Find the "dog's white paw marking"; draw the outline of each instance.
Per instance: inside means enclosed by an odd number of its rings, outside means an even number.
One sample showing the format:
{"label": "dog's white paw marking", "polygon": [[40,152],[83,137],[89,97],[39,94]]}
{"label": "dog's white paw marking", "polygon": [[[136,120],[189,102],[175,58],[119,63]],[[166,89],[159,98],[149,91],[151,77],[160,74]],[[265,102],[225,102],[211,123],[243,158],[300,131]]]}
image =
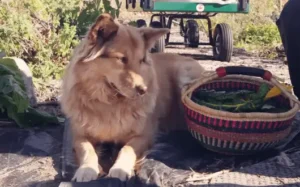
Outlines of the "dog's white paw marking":
{"label": "dog's white paw marking", "polygon": [[132,173],[132,170],[125,169],[120,167],[115,167],[113,166],[109,171],[108,177],[115,178],[117,178],[121,180],[121,181],[125,181],[129,179]]}
{"label": "dog's white paw marking", "polygon": [[99,168],[96,164],[96,166],[87,164],[83,164],[85,165],[80,166],[77,170],[73,178],[72,177],[72,181],[83,182],[88,182],[97,179],[100,172]]}

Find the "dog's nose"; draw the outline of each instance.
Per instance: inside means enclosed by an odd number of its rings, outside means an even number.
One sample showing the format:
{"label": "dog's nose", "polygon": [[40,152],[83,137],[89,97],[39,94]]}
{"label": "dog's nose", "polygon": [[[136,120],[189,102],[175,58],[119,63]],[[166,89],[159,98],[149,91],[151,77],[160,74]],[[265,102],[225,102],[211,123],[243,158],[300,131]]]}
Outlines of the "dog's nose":
{"label": "dog's nose", "polygon": [[136,86],[136,88],[135,88],[138,94],[140,95],[144,95],[146,93],[147,87],[143,86]]}

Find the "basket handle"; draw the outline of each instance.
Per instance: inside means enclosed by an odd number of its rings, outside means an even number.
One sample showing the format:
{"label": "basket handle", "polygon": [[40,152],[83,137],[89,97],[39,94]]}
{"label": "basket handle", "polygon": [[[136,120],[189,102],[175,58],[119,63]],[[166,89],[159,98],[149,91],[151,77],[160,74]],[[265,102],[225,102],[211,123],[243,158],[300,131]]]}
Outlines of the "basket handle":
{"label": "basket handle", "polygon": [[240,66],[227,66],[225,67],[220,67],[216,69],[216,72],[220,78],[225,76],[228,75],[236,75],[238,74],[252,76],[260,77],[266,80],[270,81],[272,78],[272,73],[266,70],[261,69],[257,68]]}

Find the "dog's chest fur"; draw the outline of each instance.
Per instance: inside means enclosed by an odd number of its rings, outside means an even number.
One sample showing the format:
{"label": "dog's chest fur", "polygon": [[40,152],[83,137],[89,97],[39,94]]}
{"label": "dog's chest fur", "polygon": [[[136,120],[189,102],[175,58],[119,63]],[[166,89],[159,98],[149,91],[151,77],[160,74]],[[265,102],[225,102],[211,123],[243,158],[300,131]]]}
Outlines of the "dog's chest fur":
{"label": "dog's chest fur", "polygon": [[[153,110],[155,106],[155,97],[148,96],[137,101],[132,101],[125,105],[124,104],[101,107],[101,111],[92,114],[90,113],[86,115],[87,123],[83,123],[82,127],[87,135],[96,143],[101,142],[109,142],[122,143],[127,141],[133,136],[137,136],[143,133],[147,124],[147,120],[151,119],[153,116]],[[100,103],[97,107],[98,111],[101,104]],[[153,124],[154,126],[157,124]]]}

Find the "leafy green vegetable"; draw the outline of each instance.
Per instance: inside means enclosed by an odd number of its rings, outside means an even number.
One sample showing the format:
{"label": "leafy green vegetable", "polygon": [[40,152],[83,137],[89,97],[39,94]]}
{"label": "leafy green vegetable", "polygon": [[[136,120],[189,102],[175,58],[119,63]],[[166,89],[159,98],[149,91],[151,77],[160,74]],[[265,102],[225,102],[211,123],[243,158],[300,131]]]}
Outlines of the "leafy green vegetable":
{"label": "leafy green vegetable", "polygon": [[[13,75],[4,75],[0,76],[0,101],[4,106],[5,108],[9,109],[8,112],[10,112],[13,107],[17,113],[23,112],[29,107],[29,103],[28,98],[25,91],[23,90],[15,79]],[[0,70],[1,68],[2,67],[0,63]]]}
{"label": "leafy green vegetable", "polygon": [[39,111],[31,107],[29,107],[22,113],[13,113],[13,117],[18,124],[22,124],[22,126],[27,126],[40,125],[53,124],[57,124],[61,121],[58,118],[42,111]]}
{"label": "leafy green vegetable", "polygon": [[46,113],[37,110],[29,106],[29,101],[28,97],[26,93],[26,89],[23,81],[21,73],[13,59],[5,58],[0,60],[0,113],[6,113],[7,117],[13,120],[21,127],[46,124],[47,123],[59,123],[59,119],[56,117]]}
{"label": "leafy green vegetable", "polygon": [[[9,75],[14,75],[14,77],[18,83],[21,88],[25,91],[26,91],[26,89],[23,81],[21,72],[20,72],[18,67],[13,59],[6,57],[8,58],[5,58],[1,59],[0,64],[3,67],[1,68],[0,69],[0,75],[11,74]],[[3,71],[1,72],[4,68],[6,72]]]}
{"label": "leafy green vegetable", "polygon": [[246,90],[242,90],[233,92],[229,92],[227,93],[223,91],[215,92],[217,91],[211,90],[213,91],[200,90],[196,92],[195,93],[192,98],[196,103],[215,109],[220,110],[234,112],[252,112],[260,110],[264,104],[264,98],[266,94],[267,94],[269,90],[269,86],[266,84],[262,84],[257,92],[250,91]]}
{"label": "leafy green vegetable", "polygon": [[256,92],[252,91],[246,90],[241,90],[234,92],[219,91],[217,92],[214,90],[204,90],[206,91],[201,90],[194,93],[194,95],[195,97],[200,98],[213,99],[219,101],[227,101],[229,100],[230,102],[238,97],[246,97],[247,94],[252,94]]}

